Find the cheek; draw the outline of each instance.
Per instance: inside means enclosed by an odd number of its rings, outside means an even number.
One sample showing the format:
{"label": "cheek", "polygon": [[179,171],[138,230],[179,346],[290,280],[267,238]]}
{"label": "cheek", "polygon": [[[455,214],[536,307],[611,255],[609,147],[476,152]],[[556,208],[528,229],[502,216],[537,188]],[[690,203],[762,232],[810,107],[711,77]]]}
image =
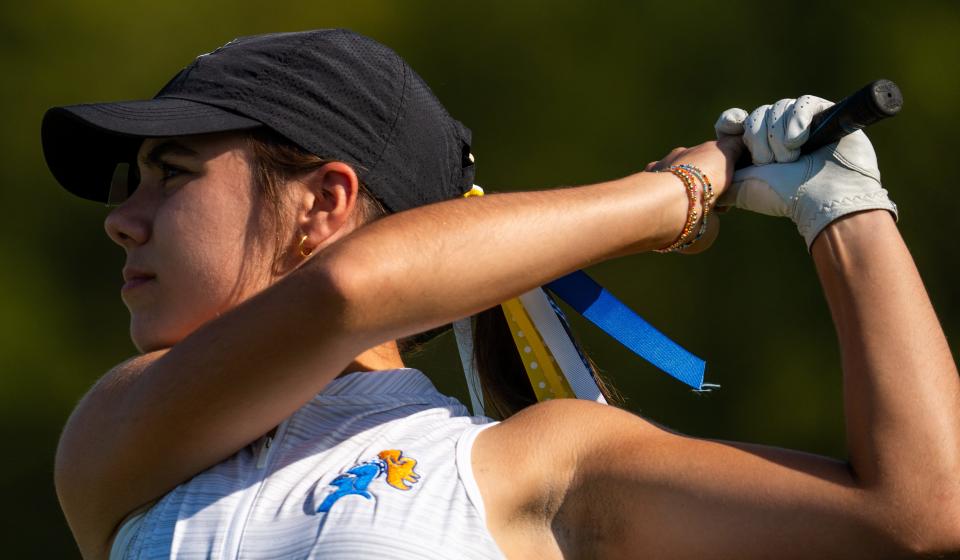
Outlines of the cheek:
{"label": "cheek", "polygon": [[[245,223],[240,217],[221,212],[207,213],[186,211],[172,213],[167,221],[159,215],[156,223],[157,243],[171,267],[171,273],[178,275],[178,282],[195,285],[218,293],[226,286],[236,284],[245,255]],[[172,233],[163,237],[164,229]]]}
{"label": "cheek", "polygon": [[[250,218],[250,207],[237,200],[227,201],[214,198],[210,200],[195,200],[172,206],[157,214],[154,224],[154,244],[158,277],[158,299],[151,313],[143,314],[140,329],[147,338],[162,339],[165,346],[172,345],[206,322],[225,312],[266,287],[264,270],[269,270],[269,263],[264,262],[257,222]],[[201,208],[206,208],[207,212],[197,212]]]}

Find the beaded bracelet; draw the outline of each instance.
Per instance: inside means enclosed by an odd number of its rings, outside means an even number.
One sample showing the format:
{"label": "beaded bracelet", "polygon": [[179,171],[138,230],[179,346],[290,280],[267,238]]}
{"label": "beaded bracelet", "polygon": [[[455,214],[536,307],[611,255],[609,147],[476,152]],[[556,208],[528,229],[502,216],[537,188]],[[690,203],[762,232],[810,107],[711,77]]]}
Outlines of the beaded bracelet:
{"label": "beaded bracelet", "polygon": [[699,168],[689,164],[681,164],[675,167],[683,169],[692,174],[697,179],[701,186],[702,190],[702,195],[701,206],[703,215],[702,219],[701,226],[695,238],[681,245],[676,250],[682,250],[693,245],[701,238],[708,228],[708,218],[714,195],[712,184],[706,174],[702,172]]}
{"label": "beaded bracelet", "polygon": [[694,175],[688,170],[675,165],[666,170],[679,178],[686,188],[689,202],[687,220],[678,238],[666,248],[653,250],[659,253],[665,253],[677,251],[684,243],[685,238],[691,233],[698,217],[696,205],[697,197],[697,191],[694,181]]}

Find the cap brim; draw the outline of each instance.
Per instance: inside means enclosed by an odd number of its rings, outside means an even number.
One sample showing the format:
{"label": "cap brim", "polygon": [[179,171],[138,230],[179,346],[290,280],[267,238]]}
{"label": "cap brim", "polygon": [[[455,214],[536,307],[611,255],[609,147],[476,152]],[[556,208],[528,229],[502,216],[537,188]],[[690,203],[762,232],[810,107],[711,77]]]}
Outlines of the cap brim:
{"label": "cap brim", "polygon": [[183,99],[171,98],[159,98],[150,100],[78,105],[50,108],[44,116],[41,129],[43,153],[48,166],[57,181],[70,192],[85,199],[107,203],[112,176],[118,163],[133,162],[144,138],[188,135],[249,129],[263,126],[259,121],[214,106]]}

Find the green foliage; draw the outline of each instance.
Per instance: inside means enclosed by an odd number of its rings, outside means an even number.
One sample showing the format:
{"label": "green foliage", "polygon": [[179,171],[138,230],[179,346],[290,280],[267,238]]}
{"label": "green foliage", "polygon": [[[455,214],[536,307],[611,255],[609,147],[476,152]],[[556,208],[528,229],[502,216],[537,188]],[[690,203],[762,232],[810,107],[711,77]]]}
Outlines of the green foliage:
{"label": "green foliage", "polygon": [[[678,145],[693,145],[711,138],[714,119],[725,107],[747,107],[809,92],[834,100],[879,77],[899,82],[906,99],[902,115],[871,130],[886,186],[901,209],[900,227],[914,255],[949,338],[960,334],[951,223],[955,225],[953,153],[960,95],[960,8],[948,1],[771,4],[758,0],[670,2],[453,2],[297,1],[281,3],[169,0],[163,3],[100,1],[7,3],[0,7],[0,63],[4,69],[0,147],[2,273],[0,277],[0,408],[7,459],[2,463],[3,494],[10,500],[4,523],[10,557],[70,557],[76,553],[52,492],[52,459],[58,433],[75,402],[101,373],[134,351],[126,336],[126,313],[118,297],[122,253],[102,235],[103,208],[75,199],[58,187],[44,166],[39,141],[40,116],[52,105],[149,97],[192,58],[240,35],[322,27],[350,27],[392,46],[418,70],[454,115],[473,129],[480,184],[497,191],[601,181],[634,172]],[[627,396],[630,408],[689,434],[760,442],[844,456],[839,359],[832,325],[803,242],[788,222],[734,213],[726,215],[718,244],[697,257],[644,255],[601,265],[590,271],[649,321],[708,361],[708,380],[724,385],[719,392],[698,396],[664,376],[579,320],[573,321],[590,352]],[[445,337],[413,362],[431,373],[441,388],[465,396],[451,338]]]}

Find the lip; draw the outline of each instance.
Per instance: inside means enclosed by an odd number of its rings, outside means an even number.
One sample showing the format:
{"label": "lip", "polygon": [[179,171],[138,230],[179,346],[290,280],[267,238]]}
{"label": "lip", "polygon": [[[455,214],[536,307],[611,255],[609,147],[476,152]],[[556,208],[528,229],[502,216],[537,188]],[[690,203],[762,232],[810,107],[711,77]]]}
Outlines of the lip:
{"label": "lip", "polygon": [[148,282],[152,281],[155,278],[149,277],[139,277],[126,281],[121,288],[121,292],[126,292]]}
{"label": "lip", "polygon": [[124,281],[125,281],[120,291],[127,291],[155,279],[155,274],[143,270],[130,267],[124,267],[122,274]]}

